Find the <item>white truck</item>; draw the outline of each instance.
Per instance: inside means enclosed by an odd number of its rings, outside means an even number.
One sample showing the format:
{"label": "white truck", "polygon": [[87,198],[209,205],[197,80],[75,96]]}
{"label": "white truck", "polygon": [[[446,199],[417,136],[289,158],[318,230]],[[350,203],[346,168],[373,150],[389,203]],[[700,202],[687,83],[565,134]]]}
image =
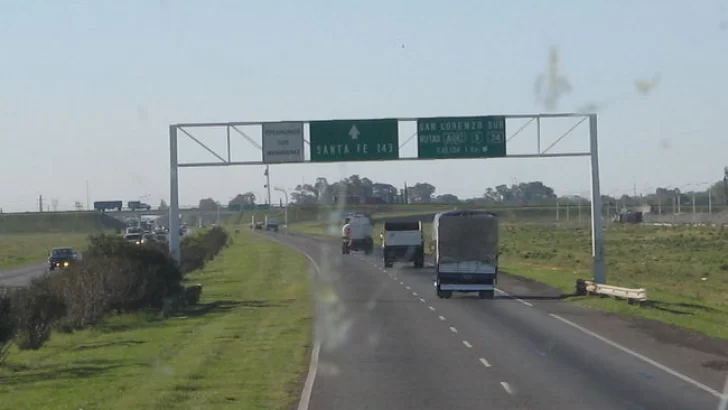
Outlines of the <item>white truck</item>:
{"label": "white truck", "polygon": [[349,231],[348,235],[342,237],[342,254],[348,254],[352,251],[364,251],[364,253],[368,255],[373,252],[374,244],[372,233],[372,226],[371,219],[365,215],[353,215],[346,218],[349,225]]}
{"label": "white truck", "polygon": [[278,232],[279,227],[279,223],[277,218],[269,216],[265,216],[264,220],[264,224],[265,230],[271,231]]}
{"label": "white truck", "polygon": [[450,298],[453,292],[478,292],[480,299],[493,299],[498,275],[499,235],[499,226],[498,217],[492,213],[480,210],[459,210],[437,213],[433,219],[432,247],[435,258],[435,269],[436,273],[434,284],[438,298]]}
{"label": "white truck", "polygon": [[408,222],[394,221],[384,223],[384,231],[382,235],[382,248],[384,267],[392,267],[395,262],[413,262],[416,269],[424,267],[424,238],[421,221]]}

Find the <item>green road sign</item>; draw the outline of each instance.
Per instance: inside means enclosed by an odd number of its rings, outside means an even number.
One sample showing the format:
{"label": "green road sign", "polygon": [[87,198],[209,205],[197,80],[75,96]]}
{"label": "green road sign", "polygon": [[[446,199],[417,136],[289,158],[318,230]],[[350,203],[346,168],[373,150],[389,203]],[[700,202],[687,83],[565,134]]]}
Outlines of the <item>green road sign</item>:
{"label": "green road sign", "polygon": [[451,117],[425,118],[417,120],[418,140],[418,158],[424,159],[506,157],[506,129],[504,116],[483,116],[481,117]]}
{"label": "green road sign", "polygon": [[331,162],[381,160],[394,160],[399,158],[398,123],[396,119],[378,119],[374,120],[348,120],[310,121],[310,152],[311,162]]}

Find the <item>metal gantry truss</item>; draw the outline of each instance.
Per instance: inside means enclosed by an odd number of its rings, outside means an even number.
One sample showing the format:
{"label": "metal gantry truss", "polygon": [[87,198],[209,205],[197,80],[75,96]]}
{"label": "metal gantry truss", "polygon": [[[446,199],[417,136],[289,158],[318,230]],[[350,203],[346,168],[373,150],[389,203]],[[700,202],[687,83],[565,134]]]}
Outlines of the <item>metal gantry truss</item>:
{"label": "metal gantry truss", "polygon": [[[548,158],[571,157],[590,157],[591,174],[591,223],[593,272],[595,283],[606,284],[606,272],[604,252],[604,243],[598,155],[597,115],[576,113],[552,113],[548,114],[527,114],[505,115],[506,120],[517,119],[528,120],[506,139],[511,141],[530,125],[536,123],[536,153],[510,154],[501,158]],[[179,226],[179,168],[236,166],[247,165],[268,165],[261,161],[236,161],[232,159],[231,138],[232,133],[238,134],[260,151],[263,147],[239,128],[246,126],[262,126],[263,122],[224,122],[222,123],[182,123],[169,125],[170,155],[170,231],[169,250],[174,259],[179,262],[181,260]],[[178,163],[178,133],[181,133],[193,141],[219,160],[211,162],[198,162]],[[549,152],[585,121],[588,121],[589,131],[589,149],[585,151],[575,151],[553,153]],[[191,129],[212,128],[224,129],[226,138],[226,152],[222,155],[206,145],[193,135]],[[543,149],[542,122],[555,118],[574,118],[574,125]],[[415,158],[400,158],[399,161],[429,161],[442,159],[421,159]],[[416,122],[419,118],[397,118],[398,122]],[[417,136],[416,132],[401,145],[404,146]],[[307,124],[311,121],[289,121]],[[307,160],[297,164],[313,163]],[[482,158],[489,160],[499,158]],[[305,140],[306,145],[311,145]]]}

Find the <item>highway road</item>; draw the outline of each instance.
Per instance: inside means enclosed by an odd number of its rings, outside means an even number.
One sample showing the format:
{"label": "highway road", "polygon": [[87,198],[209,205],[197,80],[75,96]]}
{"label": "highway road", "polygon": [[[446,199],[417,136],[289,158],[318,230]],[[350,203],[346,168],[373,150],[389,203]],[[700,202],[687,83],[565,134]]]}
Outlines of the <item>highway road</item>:
{"label": "highway road", "polygon": [[44,261],[39,263],[34,263],[21,266],[0,271],[0,287],[14,287],[27,286],[33,278],[39,277],[45,274],[47,265]]}
{"label": "highway road", "polygon": [[649,409],[726,410],[726,402],[721,400],[727,379],[725,370],[713,370],[707,363],[728,363],[728,351],[708,352],[686,345],[688,341],[672,342],[635,327],[633,322],[562,301],[547,289],[513,277],[502,278],[496,300],[483,300],[460,293],[447,300],[437,298],[432,284],[433,268],[415,269],[409,264],[396,264],[394,268],[383,269],[380,255],[341,254],[338,240],[297,234],[265,234],[308,255],[316,269],[314,284],[317,298],[316,344],[299,409],[505,409],[644,410]]}

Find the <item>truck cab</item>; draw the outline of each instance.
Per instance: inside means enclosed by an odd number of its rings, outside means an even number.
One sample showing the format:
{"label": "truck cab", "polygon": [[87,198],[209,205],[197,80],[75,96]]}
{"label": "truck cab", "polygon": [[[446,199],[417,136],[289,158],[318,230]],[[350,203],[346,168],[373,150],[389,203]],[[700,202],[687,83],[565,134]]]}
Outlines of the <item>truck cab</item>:
{"label": "truck cab", "polygon": [[434,284],[439,298],[450,298],[454,292],[477,292],[481,299],[493,299],[498,275],[499,235],[499,225],[497,216],[490,212],[479,210],[460,210],[440,213],[434,216],[432,239],[434,249],[436,274]]}
{"label": "truck cab", "polygon": [[413,262],[416,268],[422,268],[424,265],[424,238],[421,221],[410,222],[394,221],[384,223],[384,231],[382,235],[382,246],[384,267],[392,267],[395,262]]}

